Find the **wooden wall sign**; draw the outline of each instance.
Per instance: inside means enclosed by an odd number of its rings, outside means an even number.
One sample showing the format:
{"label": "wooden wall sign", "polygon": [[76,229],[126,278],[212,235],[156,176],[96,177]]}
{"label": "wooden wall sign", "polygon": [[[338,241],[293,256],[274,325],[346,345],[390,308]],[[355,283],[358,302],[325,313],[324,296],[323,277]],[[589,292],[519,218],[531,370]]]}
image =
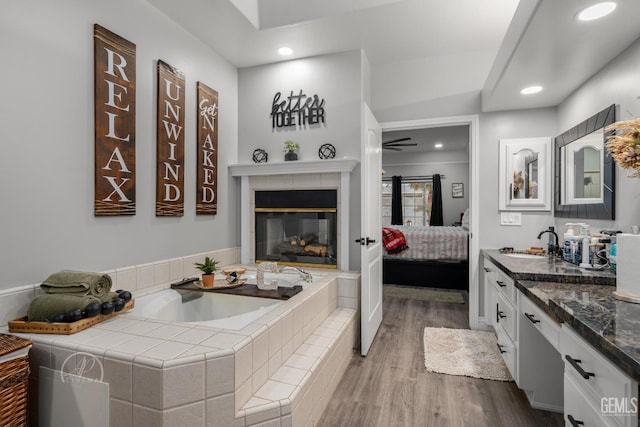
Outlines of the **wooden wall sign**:
{"label": "wooden wall sign", "polygon": [[184,212],[184,137],[185,115],[185,78],[183,73],[163,61],[158,60],[157,69],[158,73],[157,126],[156,206],[156,216],[183,216]]}
{"label": "wooden wall sign", "polygon": [[96,216],[134,215],[136,211],[135,177],[136,173],[135,163],[136,61],[136,45],[95,23],[94,28],[94,92],[95,132],[95,182],[94,211]]}
{"label": "wooden wall sign", "polygon": [[198,117],[197,124],[197,145],[198,149],[197,160],[197,181],[196,204],[196,214],[209,215],[217,213],[217,162],[218,140],[218,92],[210,88],[201,82],[197,82]]}

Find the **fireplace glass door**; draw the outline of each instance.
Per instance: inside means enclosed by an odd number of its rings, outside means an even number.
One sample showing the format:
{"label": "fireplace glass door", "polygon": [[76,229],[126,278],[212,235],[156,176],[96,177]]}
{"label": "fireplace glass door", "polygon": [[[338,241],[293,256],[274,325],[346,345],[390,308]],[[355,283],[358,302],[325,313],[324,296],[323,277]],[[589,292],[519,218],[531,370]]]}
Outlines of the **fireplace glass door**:
{"label": "fireplace glass door", "polygon": [[329,193],[329,200],[324,200],[327,194],[326,190],[309,190],[305,191],[256,192],[255,225],[255,262],[270,261],[286,265],[333,268],[337,268],[337,210],[335,206],[335,190]]}

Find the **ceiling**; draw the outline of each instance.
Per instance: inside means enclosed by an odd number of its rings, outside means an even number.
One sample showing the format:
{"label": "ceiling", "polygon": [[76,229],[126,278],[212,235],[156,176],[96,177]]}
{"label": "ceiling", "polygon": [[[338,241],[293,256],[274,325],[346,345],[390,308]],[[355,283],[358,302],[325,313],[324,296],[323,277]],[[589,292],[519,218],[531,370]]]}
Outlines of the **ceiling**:
{"label": "ceiling", "polygon": [[[469,127],[465,125],[452,126],[432,127],[431,128],[391,131],[387,131],[383,132],[383,142],[389,141],[410,136],[411,140],[400,142],[403,143],[416,143],[418,146],[412,146],[400,147],[402,152],[420,152],[443,151],[467,150],[469,143]],[[398,152],[391,150],[383,150],[383,155],[391,154]],[[443,144],[443,148],[435,148],[434,145],[437,141]]]}
{"label": "ceiling", "polygon": [[[239,68],[265,64],[285,60],[276,53],[278,47],[286,45],[294,49],[294,54],[286,59],[306,57],[363,48],[375,74],[377,65],[417,66],[421,63],[432,64],[434,59],[455,55],[482,55],[492,67],[483,68],[471,63],[478,75],[487,76],[483,87],[476,88],[482,93],[482,111],[492,111],[555,106],[640,36],[637,18],[640,14],[640,0],[617,0],[619,6],[613,14],[601,20],[588,23],[579,22],[574,19],[576,12],[597,0],[378,0],[327,0],[320,2],[308,0],[146,0]],[[519,94],[522,87],[538,83],[546,88],[542,93],[526,97]]]}

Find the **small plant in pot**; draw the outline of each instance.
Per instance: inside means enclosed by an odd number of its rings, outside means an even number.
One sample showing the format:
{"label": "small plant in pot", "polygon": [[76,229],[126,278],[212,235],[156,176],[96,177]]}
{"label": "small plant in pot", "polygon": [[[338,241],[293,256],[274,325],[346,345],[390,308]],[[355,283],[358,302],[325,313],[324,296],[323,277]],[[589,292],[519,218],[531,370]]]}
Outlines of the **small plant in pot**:
{"label": "small plant in pot", "polygon": [[202,283],[203,287],[210,288],[214,286],[214,274],[218,269],[219,260],[218,261],[207,256],[203,263],[194,262],[194,266],[199,270],[202,271]]}
{"label": "small plant in pot", "polygon": [[285,147],[283,151],[285,152],[285,161],[290,161],[299,159],[296,151],[299,149],[299,144],[292,140],[285,140],[284,143]]}

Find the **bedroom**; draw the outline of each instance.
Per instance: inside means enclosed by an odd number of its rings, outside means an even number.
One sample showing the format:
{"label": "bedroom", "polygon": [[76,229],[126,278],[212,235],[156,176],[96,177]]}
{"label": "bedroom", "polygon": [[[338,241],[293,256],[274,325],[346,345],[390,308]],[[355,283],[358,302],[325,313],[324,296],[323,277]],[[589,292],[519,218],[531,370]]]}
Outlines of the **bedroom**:
{"label": "bedroom", "polygon": [[[464,125],[384,131],[382,162],[384,173],[382,185],[382,227],[400,231],[407,243],[408,249],[396,252],[392,243],[384,254],[384,283],[454,289],[468,289],[468,217],[463,214],[469,207],[469,127]],[[438,206],[433,177],[440,174],[441,215],[432,212],[432,205]],[[394,198],[393,187],[401,188],[402,197]]]}

